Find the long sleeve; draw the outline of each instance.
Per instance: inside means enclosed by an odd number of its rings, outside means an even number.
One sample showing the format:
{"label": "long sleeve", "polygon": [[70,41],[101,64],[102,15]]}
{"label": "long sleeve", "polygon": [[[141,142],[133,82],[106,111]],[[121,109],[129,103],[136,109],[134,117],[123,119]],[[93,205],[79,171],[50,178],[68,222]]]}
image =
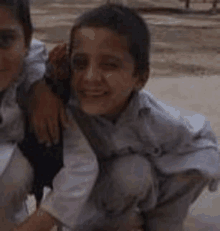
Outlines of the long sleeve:
{"label": "long sleeve", "polygon": [[[216,136],[211,127],[210,122],[206,120],[205,116],[184,110],[180,111],[176,110],[177,115],[176,118],[173,115],[173,120],[176,124],[175,129],[170,127],[170,133],[172,133],[173,140],[167,141],[166,154],[156,160],[157,164],[164,172],[168,173],[172,173],[189,170],[190,169],[196,169],[208,177],[219,178],[220,176],[220,157],[218,147],[218,141]],[[170,112],[170,116],[175,113]]]}
{"label": "long sleeve", "polygon": [[83,207],[88,200],[98,175],[98,162],[95,154],[84,136],[75,122],[74,124],[74,128],[68,129],[64,132],[64,166],[55,177],[53,181],[53,189],[49,195],[45,199],[41,204],[41,208],[46,211],[66,226],[71,228],[75,227],[78,223],[78,219],[81,211]]}

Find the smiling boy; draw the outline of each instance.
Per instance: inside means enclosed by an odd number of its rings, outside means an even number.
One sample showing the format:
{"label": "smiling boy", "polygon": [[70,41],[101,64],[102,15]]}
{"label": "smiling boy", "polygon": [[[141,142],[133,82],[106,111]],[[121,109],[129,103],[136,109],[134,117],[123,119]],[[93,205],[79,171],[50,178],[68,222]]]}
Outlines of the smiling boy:
{"label": "smiling boy", "polygon": [[[176,110],[160,103],[147,92],[141,90],[147,82],[149,75],[150,35],[147,25],[141,17],[133,10],[121,5],[110,4],[101,6],[85,13],[77,19],[71,31],[70,48],[66,61],[71,70],[70,82],[71,90],[71,97],[67,106],[73,113],[78,112],[82,117],[78,120],[85,123],[80,128],[89,127],[91,131],[84,132],[94,150],[99,161],[99,176],[97,182],[91,181],[90,191],[81,189],[85,194],[77,194],[77,175],[83,172],[75,172],[76,182],[68,170],[65,178],[58,174],[53,180],[54,190],[42,203],[39,208],[40,216],[37,212],[26,222],[16,230],[49,230],[56,222],[74,230],[130,230],[129,218],[135,213],[142,219],[144,230],[184,231],[184,222],[189,207],[212,180],[220,177],[218,145],[216,137],[207,121],[203,116],[196,114],[181,114]],[[71,178],[76,187],[67,187],[67,179]],[[103,143],[98,146],[94,145],[95,137]],[[73,136],[68,138],[69,145],[75,140]],[[68,167],[68,160],[64,154],[64,158]],[[66,79],[70,78],[67,70]],[[74,156],[69,155],[72,159],[74,164]],[[37,228],[36,223],[42,224]],[[76,160],[80,159],[79,153]]]}
{"label": "smiling boy", "polygon": [[[126,7],[111,3],[87,12],[76,20],[76,25],[72,28],[69,55],[71,70],[71,85],[78,100],[78,108],[89,116],[93,125],[91,135],[96,133],[100,140],[109,148],[104,154],[103,162],[109,159],[109,169],[108,174],[99,175],[100,179],[93,190],[92,194],[95,199],[97,207],[102,211],[113,214],[125,214],[138,209],[144,221],[144,230],[183,230],[183,224],[189,207],[207,185],[214,179],[219,177],[219,156],[217,139],[205,117],[201,115],[185,111],[180,112],[161,103],[145,91],[140,91],[144,86],[149,78],[150,34],[146,24],[134,11]],[[106,224],[113,229],[117,219],[114,215]]]}

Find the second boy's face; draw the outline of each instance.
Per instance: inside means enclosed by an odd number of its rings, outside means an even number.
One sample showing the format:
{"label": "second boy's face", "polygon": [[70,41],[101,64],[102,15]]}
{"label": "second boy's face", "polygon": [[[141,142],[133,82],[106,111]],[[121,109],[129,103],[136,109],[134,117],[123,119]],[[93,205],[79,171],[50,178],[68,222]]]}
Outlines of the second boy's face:
{"label": "second boy's face", "polygon": [[12,82],[16,81],[22,69],[24,57],[27,49],[25,45],[23,29],[19,23],[14,17],[9,9],[3,6],[0,6],[0,91],[6,89],[10,86]]}
{"label": "second boy's face", "polygon": [[73,52],[71,56],[72,74],[73,72],[72,81],[72,85],[78,96],[82,110],[89,114],[98,115],[113,115],[120,112],[126,107],[129,97],[135,88],[139,87],[140,84],[138,78],[133,77],[134,69],[134,62],[132,56],[129,54],[126,39],[106,29],[98,28],[81,28],[75,33],[73,47]]}

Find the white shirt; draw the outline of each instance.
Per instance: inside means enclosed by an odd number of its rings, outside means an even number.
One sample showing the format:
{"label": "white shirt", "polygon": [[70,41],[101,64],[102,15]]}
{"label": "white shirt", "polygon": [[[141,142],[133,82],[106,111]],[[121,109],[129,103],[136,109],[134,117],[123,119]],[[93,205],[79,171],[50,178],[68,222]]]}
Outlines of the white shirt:
{"label": "white shirt", "polygon": [[[204,116],[183,110],[182,112],[155,100],[147,91],[141,91],[134,95],[125,111],[121,114],[116,123],[114,123],[102,117],[90,117],[96,123],[96,127],[102,135],[101,139],[105,140],[109,145],[110,153],[121,156],[130,153],[138,153],[145,156],[153,161],[158,169],[165,174],[173,174],[186,171],[190,169],[196,169],[203,173],[205,177],[215,178],[219,178],[220,174],[220,162],[217,139],[208,122]],[[56,218],[66,226],[73,229],[77,229],[81,223],[81,217],[91,215],[81,214],[82,208],[88,200],[98,174],[98,165],[95,154],[80,130],[75,122],[73,131],[68,129],[64,135],[64,168],[58,173],[53,182],[54,189],[47,197],[40,207]]]}
{"label": "white shirt", "polygon": [[185,171],[191,169],[196,169],[208,177],[220,178],[220,162],[217,137],[211,128],[210,123],[204,116],[197,113],[171,107],[157,100],[146,91],[141,91],[135,94],[126,110],[120,116],[115,124],[101,117],[94,117],[97,127],[108,142],[112,153],[116,153],[122,155],[129,153],[139,153],[151,159],[160,170],[165,174],[171,174]]}
{"label": "white shirt", "polygon": [[41,203],[41,208],[46,211],[66,226],[72,228],[73,228],[78,224],[77,221],[80,213],[83,207],[87,201],[90,195],[92,189],[96,181],[98,174],[98,164],[95,153],[93,151],[84,135],[82,133],[76,122],[74,122],[74,126],[72,129],[70,128],[64,131],[64,149],[63,153],[64,167],[58,173],[55,177],[53,181],[53,190],[46,196],[45,200]]}
{"label": "white shirt", "polygon": [[[0,146],[2,142],[3,148],[5,144],[10,145],[12,141],[14,142],[22,140],[24,135],[24,126],[23,115],[21,110],[17,102],[17,88],[22,82],[25,86],[25,89],[27,92],[31,85],[38,80],[42,79],[44,75],[46,67],[46,61],[48,56],[47,51],[43,43],[35,39],[33,39],[30,46],[29,55],[25,59],[25,71],[18,78],[17,82],[13,83],[7,90],[3,97],[2,102],[0,106],[0,115],[2,118],[2,123],[0,123]],[[8,152],[0,152],[0,175],[4,170],[12,154],[12,151]]]}
{"label": "white shirt", "polygon": [[[24,63],[25,64],[23,73],[19,75],[17,80],[11,84],[4,94],[0,107],[0,114],[2,121],[0,124],[0,176],[3,177],[4,176],[10,180],[11,178],[10,174],[7,176],[3,175],[3,173],[8,172],[10,173],[10,163],[18,157],[18,167],[22,164],[22,171],[18,168],[12,170],[18,177],[22,178],[16,192],[13,191],[13,193],[29,193],[26,189],[30,185],[26,185],[28,181],[32,179],[32,170],[29,163],[27,161],[16,147],[16,142],[17,142],[23,139],[24,131],[24,127],[23,114],[17,102],[17,90],[21,83],[25,85],[23,90],[28,91],[30,87],[34,82],[43,78],[46,67],[46,61],[48,56],[47,51],[43,43],[42,43],[34,38],[31,42],[28,56],[25,58]],[[8,214],[8,216],[13,217],[13,222],[22,222],[27,215],[27,210],[23,202],[21,206],[21,202],[16,199],[21,200],[18,196],[11,201],[10,202],[14,204],[7,203],[7,210],[11,211],[12,214]],[[25,173],[25,178],[27,182],[23,182],[23,170]],[[17,209],[15,212],[13,208],[14,208],[21,207],[19,213]],[[29,169],[29,174],[26,174],[26,167]],[[12,190],[13,186],[12,184],[9,189]],[[0,188],[4,191],[4,186]],[[27,166],[23,166],[24,162]],[[6,186],[6,190],[8,190]],[[15,214],[13,213],[18,212]]]}

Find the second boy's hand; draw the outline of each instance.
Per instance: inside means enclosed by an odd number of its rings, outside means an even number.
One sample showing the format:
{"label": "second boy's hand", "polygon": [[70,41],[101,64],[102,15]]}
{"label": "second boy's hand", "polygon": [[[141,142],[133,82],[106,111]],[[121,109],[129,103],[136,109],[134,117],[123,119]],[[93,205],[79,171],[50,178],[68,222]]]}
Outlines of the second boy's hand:
{"label": "second boy's hand", "polygon": [[37,211],[21,224],[18,226],[10,230],[11,231],[50,231],[54,226],[58,224],[58,223],[55,218],[54,218],[46,212],[44,212],[44,211],[40,209]]}
{"label": "second boy's hand", "polygon": [[66,115],[64,107],[62,102],[50,89],[43,80],[37,83],[33,86],[29,102],[29,117],[30,123],[40,143],[46,143],[47,146],[51,146],[52,143],[57,144],[60,139],[60,123],[63,129],[71,126],[71,122],[67,115]]}
{"label": "second boy's hand", "polygon": [[[35,84],[32,89],[33,91],[30,98],[29,109],[29,114],[30,122],[40,143],[46,143],[47,146],[51,146],[52,143],[57,144],[60,140],[60,124],[63,129],[69,127],[71,127],[73,123],[66,113],[65,108],[61,99],[53,93],[44,80],[42,80]],[[54,69],[54,75],[49,77],[56,79],[59,75],[59,79],[63,79],[67,78],[68,74],[68,68],[63,68],[62,64],[67,62],[67,57],[66,52],[67,44],[59,45],[49,53],[49,60],[52,65]]]}

